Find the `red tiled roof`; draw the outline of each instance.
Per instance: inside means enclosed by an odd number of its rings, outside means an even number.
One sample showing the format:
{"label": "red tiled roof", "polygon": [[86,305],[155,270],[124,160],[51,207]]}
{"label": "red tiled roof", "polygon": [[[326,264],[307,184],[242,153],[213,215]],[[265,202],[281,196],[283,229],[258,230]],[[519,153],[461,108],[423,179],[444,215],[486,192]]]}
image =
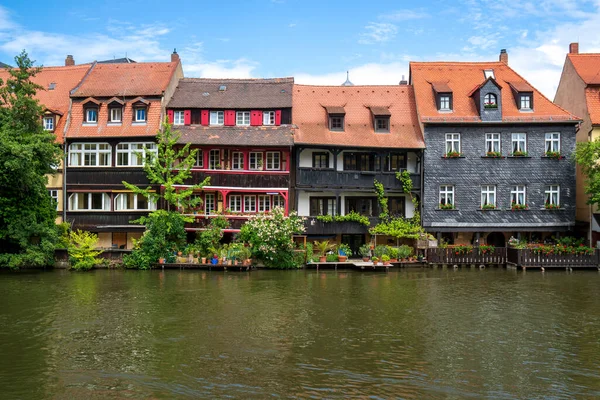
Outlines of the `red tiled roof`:
{"label": "red tiled roof", "polygon": [[147,63],[113,64],[95,64],[93,68],[81,86],[72,93],[72,97],[102,97],[125,96],[151,96],[162,95],[164,91],[167,87],[179,63],[177,62],[149,62]]}
{"label": "red tiled roof", "polygon": [[[56,67],[44,67],[36,76],[32,78],[33,82],[45,88],[37,92],[36,97],[45,108],[62,116],[58,121],[55,127],[56,139],[61,144],[63,140],[63,132],[69,108],[70,100],[69,94],[81,81],[89,69],[92,64],[82,64],[84,65]],[[7,69],[0,69],[0,77],[4,82],[9,76]],[[48,90],[50,83],[55,83],[53,90]]]}
{"label": "red tiled roof", "polygon": [[[410,62],[410,79],[414,87],[418,111],[421,122],[481,122],[474,100],[471,96],[473,89],[485,81],[484,70],[490,69],[494,71],[495,81],[502,90],[502,118],[503,122],[562,121],[578,120],[575,116],[553,103],[525,80],[506,64],[502,62],[482,62],[478,63],[462,62]],[[442,82],[447,81],[453,93],[453,111],[449,113],[439,113],[430,82]],[[533,92],[533,111],[525,113],[518,109],[510,85],[519,89],[526,89]]]}
{"label": "red tiled roof", "polygon": [[600,125],[600,87],[586,87],[585,91],[588,113],[589,113],[592,124],[596,125]]}
{"label": "red tiled roof", "polygon": [[[404,148],[424,148],[424,141],[417,117],[413,88],[405,85],[395,86],[322,86],[294,85],[293,94],[293,121],[297,128],[294,137],[294,144],[310,144],[361,147]],[[390,133],[378,133],[374,131],[371,107],[385,107],[390,113]],[[330,131],[328,125],[328,117],[325,107],[343,107],[345,114],[344,131]]]}
{"label": "red tiled roof", "polygon": [[567,56],[573,65],[577,73],[586,84],[591,85],[595,85],[600,84],[600,54],[596,53],[584,53],[582,54],[568,54]]}

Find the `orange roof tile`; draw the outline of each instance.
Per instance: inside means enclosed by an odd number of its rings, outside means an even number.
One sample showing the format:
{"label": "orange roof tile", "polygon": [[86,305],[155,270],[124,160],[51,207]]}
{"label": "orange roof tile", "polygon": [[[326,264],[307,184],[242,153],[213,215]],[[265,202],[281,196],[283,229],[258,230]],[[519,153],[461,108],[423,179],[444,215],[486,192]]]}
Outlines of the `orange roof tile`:
{"label": "orange roof tile", "polygon": [[[340,146],[398,148],[424,148],[424,142],[416,112],[413,87],[404,85],[394,86],[324,86],[294,85],[293,94],[293,122],[298,128],[294,135],[294,143],[299,144],[333,145]],[[390,133],[378,133],[374,131],[371,107],[382,107],[390,111]],[[325,107],[343,107],[345,114],[344,131],[330,131],[328,125],[328,117]]]}
{"label": "orange roof tile", "polygon": [[567,56],[573,65],[577,73],[586,84],[591,85],[600,84],[600,54],[594,53],[582,54],[568,54]]}
{"label": "orange roof tile", "polygon": [[72,93],[72,97],[102,97],[125,96],[144,96],[161,95],[167,87],[179,63],[177,62],[150,62],[148,63],[112,64],[95,64],[83,84]]}
{"label": "orange roof tile", "polygon": [[587,106],[588,111],[592,124],[596,125],[600,125],[600,87],[587,87],[585,90]]}
{"label": "orange roof tile", "polygon": [[[58,121],[55,127],[56,139],[61,144],[63,140],[63,131],[69,110],[70,100],[70,91],[74,89],[81,81],[90,68],[91,64],[81,64],[83,65],[54,67],[44,67],[36,76],[32,78],[33,82],[45,88],[37,92],[36,97],[45,108],[62,116]],[[4,82],[9,76],[7,69],[0,69],[0,77]],[[51,83],[55,84],[53,90],[48,90]]]}
{"label": "orange roof tile", "polygon": [[[534,88],[522,77],[506,64],[501,62],[410,62],[410,81],[414,86],[418,111],[421,122],[481,122],[474,100],[471,96],[473,89],[485,81],[484,70],[493,69],[496,81],[502,92],[502,122],[565,121],[578,120],[575,116],[553,103],[540,92]],[[447,82],[453,93],[453,111],[442,113],[438,111],[432,87],[430,82]],[[534,111],[525,113],[518,110],[510,84],[514,87],[532,90]]]}

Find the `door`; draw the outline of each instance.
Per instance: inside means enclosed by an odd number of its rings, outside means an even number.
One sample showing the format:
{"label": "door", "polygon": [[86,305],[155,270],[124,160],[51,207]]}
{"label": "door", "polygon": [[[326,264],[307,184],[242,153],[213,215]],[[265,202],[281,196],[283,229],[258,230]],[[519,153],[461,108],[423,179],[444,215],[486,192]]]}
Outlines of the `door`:
{"label": "door", "polygon": [[343,234],[341,240],[342,244],[347,244],[350,248],[352,252],[353,256],[351,257],[360,257],[359,249],[365,242],[365,235],[361,234]]}

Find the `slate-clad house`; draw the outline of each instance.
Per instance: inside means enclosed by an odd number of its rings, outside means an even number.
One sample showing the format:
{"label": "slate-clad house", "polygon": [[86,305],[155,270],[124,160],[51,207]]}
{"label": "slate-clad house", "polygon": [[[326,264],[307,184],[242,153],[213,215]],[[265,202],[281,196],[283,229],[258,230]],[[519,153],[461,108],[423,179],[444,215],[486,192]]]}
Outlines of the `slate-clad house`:
{"label": "slate-clad house", "polygon": [[201,183],[206,177],[210,177],[210,184],[197,194],[203,198],[202,206],[195,210],[181,210],[194,216],[197,222],[187,227],[190,232],[203,228],[212,216],[221,213],[228,217],[230,224],[228,231],[237,231],[248,217],[260,212],[267,212],[276,207],[283,207],[287,213],[290,209],[289,197],[291,154],[293,142],[293,127],[291,123],[293,78],[255,79],[210,79],[188,78],[181,80],[168,106],[169,120],[181,134],[180,141],[181,145],[190,143],[192,148],[198,149],[196,164],[192,171],[193,177],[187,184]]}
{"label": "slate-clad house", "polygon": [[423,129],[426,146],[424,158],[424,199],[422,220],[424,228],[451,243],[488,243],[503,247],[511,236],[532,239],[542,239],[549,235],[573,230],[575,223],[575,166],[568,160],[575,147],[575,135],[579,119],[550,101],[508,66],[508,54],[503,49],[499,62],[410,62],[410,82],[414,87],[420,123]]}
{"label": "slate-clad house", "polygon": [[372,226],[378,219],[380,209],[374,189],[374,180],[381,182],[389,199],[389,213],[409,217],[414,215],[413,205],[408,194],[403,192],[402,184],[396,177],[396,172],[409,171],[413,182],[414,195],[420,198],[423,140],[416,113],[413,88],[403,82],[396,86],[317,86],[295,85],[293,94],[294,124],[298,127],[294,137],[295,181],[295,205],[300,215],[308,217],[306,226],[309,239],[326,239],[349,244],[355,252],[361,244],[371,241],[367,226],[354,222],[321,222],[316,217],[326,215],[345,215],[353,211],[370,218]]}
{"label": "slate-clad house", "polygon": [[[582,123],[577,133],[577,142],[595,141],[600,137],[600,53],[579,53],[579,43],[570,43],[569,52],[566,57],[560,81],[554,101],[558,105],[582,118]],[[588,197],[585,192],[585,177],[578,167],[577,176],[577,200],[576,217],[581,233],[588,237],[593,246],[600,240],[600,214],[597,207],[587,204]]]}
{"label": "slate-clad house", "polygon": [[183,73],[178,54],[173,52],[170,62],[136,63],[94,63],[85,78],[71,93],[72,103],[70,121],[66,131],[67,160],[66,177],[66,191],[67,221],[72,223],[74,229],[83,229],[98,233],[100,247],[132,248],[132,239],[141,237],[144,227],[129,222],[156,209],[157,205],[126,190],[121,181],[147,187],[149,183],[143,170],[144,154],[157,152],[155,137],[165,117],[165,107]]}

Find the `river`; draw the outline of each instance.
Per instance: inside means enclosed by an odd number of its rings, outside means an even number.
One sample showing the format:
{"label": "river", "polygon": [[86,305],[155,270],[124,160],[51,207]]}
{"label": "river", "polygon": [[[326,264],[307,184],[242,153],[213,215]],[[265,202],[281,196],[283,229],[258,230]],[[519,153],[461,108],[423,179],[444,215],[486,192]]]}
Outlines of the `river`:
{"label": "river", "polygon": [[25,271],[17,273],[0,272],[0,399],[198,398],[269,398],[472,399],[600,398],[600,275],[596,272],[522,272],[500,269],[425,270],[416,269],[377,273],[308,270],[235,272],[98,270],[84,273],[64,271]]}

